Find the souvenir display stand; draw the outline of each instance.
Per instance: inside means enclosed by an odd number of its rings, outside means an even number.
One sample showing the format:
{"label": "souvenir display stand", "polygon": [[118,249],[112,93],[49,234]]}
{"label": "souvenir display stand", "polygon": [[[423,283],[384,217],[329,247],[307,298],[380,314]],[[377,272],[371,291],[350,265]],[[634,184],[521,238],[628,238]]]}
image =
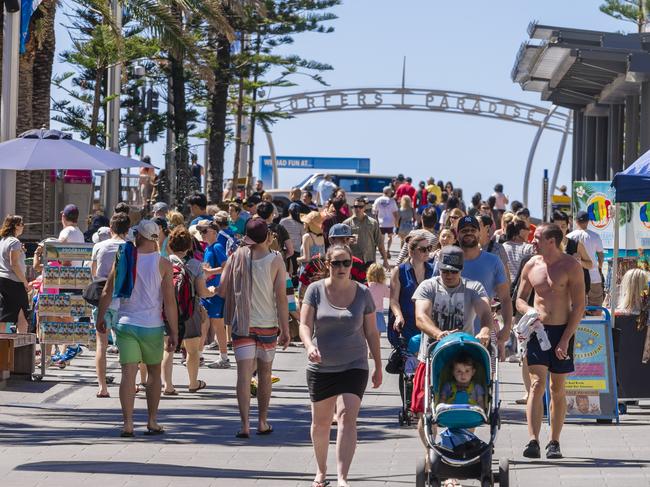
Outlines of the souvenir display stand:
{"label": "souvenir display stand", "polygon": [[61,243],[45,243],[46,264],[43,270],[43,279],[42,292],[39,296],[37,314],[39,326],[39,340],[41,348],[41,358],[40,375],[34,374],[34,380],[40,380],[46,375],[47,359],[50,345],[83,345],[92,349],[96,342],[96,332],[92,315],[93,308],[82,298],[81,291],[92,281],[91,268],[81,264],[90,262],[93,244]]}

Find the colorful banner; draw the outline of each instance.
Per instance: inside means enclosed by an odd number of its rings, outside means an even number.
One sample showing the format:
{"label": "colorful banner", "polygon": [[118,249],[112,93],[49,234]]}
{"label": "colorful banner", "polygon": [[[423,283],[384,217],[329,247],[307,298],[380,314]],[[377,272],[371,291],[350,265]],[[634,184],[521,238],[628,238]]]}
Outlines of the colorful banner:
{"label": "colorful banner", "polygon": [[[614,224],[613,220],[614,200],[614,191],[609,182],[595,181],[575,181],[573,184],[573,214],[574,222],[578,211],[587,211],[590,220],[588,228],[597,233],[601,238],[605,249],[612,249],[614,241]],[[625,248],[625,237],[624,232],[620,232],[620,248]]]}

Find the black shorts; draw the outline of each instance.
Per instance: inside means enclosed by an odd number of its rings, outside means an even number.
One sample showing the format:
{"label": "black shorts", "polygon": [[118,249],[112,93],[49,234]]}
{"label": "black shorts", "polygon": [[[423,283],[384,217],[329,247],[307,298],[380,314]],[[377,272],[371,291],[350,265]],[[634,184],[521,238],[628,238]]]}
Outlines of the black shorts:
{"label": "black shorts", "polygon": [[17,323],[20,310],[22,310],[26,319],[28,318],[29,306],[29,300],[27,292],[22,282],[15,281],[4,277],[0,277],[0,323],[4,322]]}
{"label": "black shorts", "polygon": [[311,402],[318,402],[328,398],[348,393],[357,395],[362,400],[367,385],[369,373],[367,369],[351,369],[339,372],[316,372],[308,369],[306,373]]}
{"label": "black shorts", "polygon": [[394,228],[392,227],[380,227],[380,231],[382,235],[391,234],[395,233],[394,232]]}
{"label": "black shorts", "polygon": [[567,374],[574,371],[573,354],[575,336],[571,338],[569,342],[568,358],[565,360],[560,360],[554,352],[565,330],[567,325],[544,325],[545,329],[552,347],[544,352],[541,348],[536,334],[532,335],[527,345],[527,352],[526,354],[528,365],[542,365],[548,368],[551,373],[563,374]]}

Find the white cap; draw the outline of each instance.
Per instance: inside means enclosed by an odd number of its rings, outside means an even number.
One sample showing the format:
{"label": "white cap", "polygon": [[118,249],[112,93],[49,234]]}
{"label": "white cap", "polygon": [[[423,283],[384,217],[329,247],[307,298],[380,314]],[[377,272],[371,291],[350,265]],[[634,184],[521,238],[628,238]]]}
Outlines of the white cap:
{"label": "white cap", "polygon": [[159,237],[159,233],[160,229],[156,223],[150,220],[142,219],[134,228],[136,233],[146,239],[154,241],[157,241]]}
{"label": "white cap", "polygon": [[92,242],[95,243],[102,242],[100,241],[108,240],[111,236],[110,228],[108,227],[100,227],[92,236]]}

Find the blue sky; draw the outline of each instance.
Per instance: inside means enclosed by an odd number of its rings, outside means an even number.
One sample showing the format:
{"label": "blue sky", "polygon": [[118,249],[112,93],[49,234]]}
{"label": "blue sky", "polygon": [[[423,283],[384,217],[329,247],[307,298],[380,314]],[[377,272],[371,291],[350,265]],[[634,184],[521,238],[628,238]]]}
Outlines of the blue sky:
{"label": "blue sky", "polygon": [[[536,93],[525,92],[509,78],[518,48],[527,38],[526,29],[529,22],[605,31],[634,30],[634,25],[612,19],[598,11],[601,0],[546,0],[542,1],[442,2],[438,0],[344,0],[334,11],[340,18],[333,22],[334,34],[301,34],[287,51],[333,65],[334,70],[324,75],[331,88],[396,87],[400,86],[403,56],[407,57],[407,87],[478,93],[547,106]],[[280,122],[273,127],[273,137],[278,155],[367,157],[371,159],[371,172],[381,174],[405,173],[417,181],[431,176],[451,182],[463,188],[466,200],[477,190],[488,196],[496,182],[501,182],[511,199],[521,199],[525,164],[536,127],[461,115],[391,111],[380,112],[358,111],[350,113],[311,114]],[[560,133],[544,133],[533,165],[529,205],[534,215],[541,214],[541,181],[545,167],[552,171],[560,141]],[[280,187],[287,187],[305,177],[304,170],[286,170],[279,173]],[[321,88],[315,83],[301,77],[296,79],[300,86],[283,91],[275,89],[272,96]],[[569,140],[558,184],[570,184],[571,145]],[[159,167],[163,162],[164,140],[155,146],[148,145],[145,151]],[[265,137],[258,131],[256,139],[256,157],[269,154]],[[69,43],[67,33],[59,25],[57,42],[60,50]],[[232,173],[233,150],[227,152],[226,176]],[[57,65],[54,72],[64,72],[65,66]]]}

